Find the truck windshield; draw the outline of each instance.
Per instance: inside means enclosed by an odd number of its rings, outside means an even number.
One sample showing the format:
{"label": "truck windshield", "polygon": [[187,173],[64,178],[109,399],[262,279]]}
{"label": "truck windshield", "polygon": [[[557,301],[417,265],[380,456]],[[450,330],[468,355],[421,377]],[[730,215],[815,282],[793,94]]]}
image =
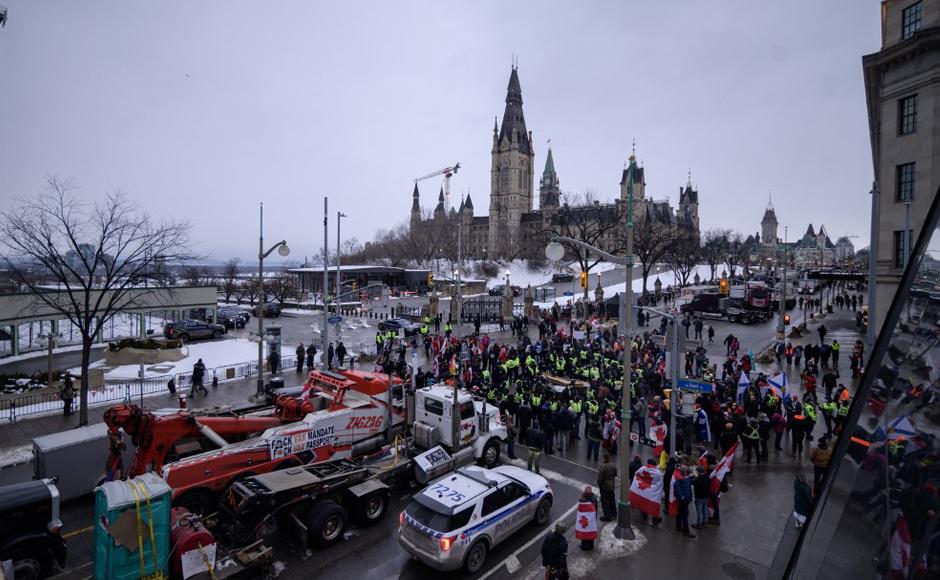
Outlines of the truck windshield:
{"label": "truck windshield", "polygon": [[473,506],[468,507],[450,516],[436,511],[430,508],[413,501],[405,511],[412,518],[421,524],[435,531],[442,532],[449,532],[464,527],[469,523],[473,510]]}
{"label": "truck windshield", "polygon": [[460,415],[461,419],[468,419],[473,418],[475,414],[474,407],[472,401],[466,402],[460,405]]}

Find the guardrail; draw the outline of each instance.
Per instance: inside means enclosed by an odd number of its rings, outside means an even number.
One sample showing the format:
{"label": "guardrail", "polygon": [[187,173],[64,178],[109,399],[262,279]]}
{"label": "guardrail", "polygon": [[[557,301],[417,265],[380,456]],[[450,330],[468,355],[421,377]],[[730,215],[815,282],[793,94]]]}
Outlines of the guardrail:
{"label": "guardrail", "polygon": [[[124,382],[109,384],[97,389],[90,389],[88,393],[88,407],[123,401],[131,402],[142,397],[168,391],[169,380],[173,379],[176,390],[192,388],[192,372],[169,374],[130,380]],[[13,422],[22,417],[63,411],[64,403],[57,392],[47,392],[39,394],[25,394],[0,400],[0,420],[6,419]],[[215,378],[221,383],[242,379],[249,379],[258,375],[258,363],[254,361],[221,366],[206,370],[204,385],[209,386]],[[296,367],[296,357],[289,356],[281,359],[279,371]],[[77,407],[78,396],[73,401],[73,406]]]}

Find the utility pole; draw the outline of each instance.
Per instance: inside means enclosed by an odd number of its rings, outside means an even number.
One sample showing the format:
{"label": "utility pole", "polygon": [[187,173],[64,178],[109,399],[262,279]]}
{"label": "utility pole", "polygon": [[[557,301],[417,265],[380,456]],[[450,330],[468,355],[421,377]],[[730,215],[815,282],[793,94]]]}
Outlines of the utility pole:
{"label": "utility pole", "polygon": [[328,324],[328,301],[327,303],[328,283],[328,197],[324,196],[324,216],[323,220],[324,236],[323,259],[323,273],[322,296],[323,315],[321,331],[321,368],[325,369],[328,368],[328,360],[327,356],[329,335]]}
{"label": "utility pole", "polygon": [[876,260],[879,241],[878,214],[880,199],[879,183],[875,181],[872,185],[871,194],[872,198],[871,207],[871,215],[868,278],[868,303],[869,313],[866,331],[866,352],[870,355],[873,351],[876,338],[877,317],[876,302],[877,297],[876,282]]}
{"label": "utility pole", "polygon": [[629,475],[629,435],[631,431],[630,420],[632,405],[632,381],[633,299],[632,287],[634,262],[633,249],[634,242],[633,205],[633,170],[635,163],[631,154],[628,179],[628,195],[626,244],[625,285],[623,313],[624,341],[623,380],[621,397],[622,425],[618,447],[621,451],[618,455],[618,469],[621,481],[617,518],[617,524],[613,533],[618,539],[634,540],[635,535],[632,529],[630,506],[628,499],[631,482]]}
{"label": "utility pole", "polygon": [[786,244],[788,235],[786,225],[785,227],[785,234],[784,255],[782,271],[781,296],[779,306],[779,319],[777,332],[777,336],[780,341],[785,340],[786,330],[785,320],[786,312],[786,304],[787,278],[787,248]]}
{"label": "utility pole", "polygon": [[453,442],[456,450],[460,437],[460,412],[458,406],[458,399],[459,387],[463,378],[462,353],[463,345],[461,340],[462,336],[462,305],[461,278],[460,265],[462,258],[462,223],[458,223],[458,241],[457,260],[458,264],[455,268],[455,275],[456,291],[454,295],[456,319],[456,334],[458,341],[457,360],[458,378],[454,381],[453,404],[453,413],[454,435]]}
{"label": "utility pole", "polygon": [[341,239],[340,235],[341,225],[341,218],[348,217],[344,213],[337,211],[337,241],[336,250],[337,254],[336,267],[336,277],[335,284],[336,290],[334,299],[336,303],[335,310],[339,314],[340,306],[339,296],[341,295],[341,278],[340,271],[341,249]]}

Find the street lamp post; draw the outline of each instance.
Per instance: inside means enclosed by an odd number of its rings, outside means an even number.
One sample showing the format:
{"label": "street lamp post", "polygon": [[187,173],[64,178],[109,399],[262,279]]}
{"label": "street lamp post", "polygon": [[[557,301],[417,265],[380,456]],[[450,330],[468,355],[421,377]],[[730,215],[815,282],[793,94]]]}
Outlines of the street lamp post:
{"label": "street lamp post", "polygon": [[328,328],[327,296],[328,290],[328,197],[324,197],[324,215],[323,222],[324,234],[323,257],[323,274],[321,298],[322,304],[321,351],[321,366],[324,370],[327,368],[329,361],[327,357],[329,329]]}
{"label": "street lamp post", "polygon": [[778,340],[784,341],[786,333],[785,323],[787,280],[787,248],[786,243],[788,235],[787,232],[787,228],[785,227],[784,257],[782,267],[781,294],[779,308],[779,319],[777,333]]}
{"label": "street lamp post", "polygon": [[341,219],[348,216],[342,212],[337,212],[337,242],[336,251],[337,255],[336,262],[336,277],[335,284],[336,290],[334,299],[336,303],[335,308],[336,312],[339,313],[340,307],[339,297],[341,293],[340,266],[341,254],[341,239],[340,235],[341,225]]}
{"label": "street lamp post", "polygon": [[[618,506],[618,520],[613,534],[620,539],[632,540],[636,537],[631,526],[630,506],[627,499],[629,494],[630,481],[629,474],[629,454],[630,410],[632,406],[631,390],[633,317],[632,312],[632,275],[633,257],[630,253],[624,257],[616,257],[580,240],[562,236],[553,236],[545,251],[547,258],[552,261],[562,260],[566,250],[559,242],[563,241],[583,248],[613,263],[624,264],[626,268],[626,290],[621,296],[621,310],[624,314],[624,350],[623,377],[621,398],[622,412],[622,427],[618,446],[621,451],[618,455],[618,469],[621,476],[621,497]],[[628,219],[628,252],[632,251],[632,209]]]}
{"label": "street lamp post", "polygon": [[264,251],[263,233],[263,201],[260,205],[259,228],[259,275],[258,284],[259,304],[257,317],[258,321],[258,365],[257,396],[260,397],[264,395],[264,370],[263,366],[264,348],[264,287],[263,278],[264,274],[263,265],[264,259],[276,249],[283,258],[290,254],[290,250],[285,240],[283,240],[274,245],[266,251]]}

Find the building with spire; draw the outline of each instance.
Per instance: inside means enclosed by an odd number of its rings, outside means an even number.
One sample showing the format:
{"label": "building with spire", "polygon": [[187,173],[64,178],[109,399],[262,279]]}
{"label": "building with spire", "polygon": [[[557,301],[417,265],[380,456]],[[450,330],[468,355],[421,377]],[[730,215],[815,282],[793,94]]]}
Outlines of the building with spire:
{"label": "building with spire", "polygon": [[[439,222],[449,220],[462,225],[465,254],[472,257],[512,258],[529,256],[542,251],[545,242],[543,234],[565,205],[552,149],[547,147],[546,159],[538,185],[538,208],[535,207],[535,151],[532,131],[527,128],[523,110],[522,89],[516,65],[511,70],[502,119],[494,118],[491,148],[491,178],[488,216],[476,216],[469,195],[462,201],[459,209],[446,212],[442,190],[437,205],[429,217],[423,217],[417,183],[412,193],[411,228],[419,228],[429,221]],[[634,152],[625,165],[620,182],[620,195],[613,202],[592,208],[594,212],[618,211],[632,193],[634,201],[634,219],[638,222],[646,220],[669,224],[699,232],[698,191],[691,185],[691,174],[685,187],[680,186],[678,207],[674,210],[668,199],[654,199],[647,197],[644,166],[638,164]]]}

